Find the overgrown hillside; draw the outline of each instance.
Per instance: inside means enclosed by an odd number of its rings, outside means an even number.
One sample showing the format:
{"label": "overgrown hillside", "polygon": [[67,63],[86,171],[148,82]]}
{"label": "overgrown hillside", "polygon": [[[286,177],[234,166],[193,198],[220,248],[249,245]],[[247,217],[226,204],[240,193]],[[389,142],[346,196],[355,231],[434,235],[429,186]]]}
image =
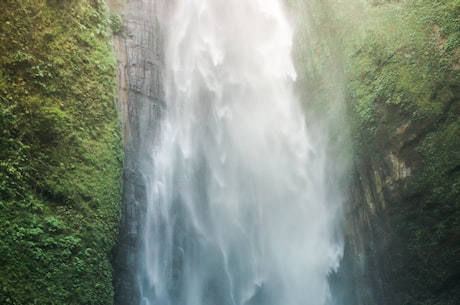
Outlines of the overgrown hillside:
{"label": "overgrown hillside", "polygon": [[359,304],[380,304],[397,305],[401,304],[448,305],[460,304],[460,52],[460,0],[407,0],[403,1],[371,1],[352,10],[336,13],[343,22],[342,34],[345,51],[345,67],[347,79],[348,102],[353,124],[356,173],[354,177],[351,202],[347,213],[349,250],[353,257],[348,257],[358,277]]}
{"label": "overgrown hillside", "polygon": [[119,126],[114,97],[115,63],[110,44],[111,33],[109,16],[103,0],[2,0],[0,4],[0,276],[0,304],[112,304],[113,294],[110,252],[116,241],[121,198],[121,169],[122,151],[119,135]]}
{"label": "overgrown hillside", "polygon": [[[351,130],[353,150],[353,170],[348,180],[350,184],[350,197],[345,207],[345,226],[346,236],[345,255],[340,272],[330,277],[338,304],[363,305],[449,305],[460,304],[460,28],[460,0],[287,0],[297,29],[294,53],[297,64],[299,91],[306,104],[308,119],[316,123],[318,117],[331,119],[318,124],[329,132],[329,145],[332,175],[343,173],[343,163],[347,162],[348,149],[346,137],[347,115]],[[342,99],[346,101],[347,109],[343,108]]]}

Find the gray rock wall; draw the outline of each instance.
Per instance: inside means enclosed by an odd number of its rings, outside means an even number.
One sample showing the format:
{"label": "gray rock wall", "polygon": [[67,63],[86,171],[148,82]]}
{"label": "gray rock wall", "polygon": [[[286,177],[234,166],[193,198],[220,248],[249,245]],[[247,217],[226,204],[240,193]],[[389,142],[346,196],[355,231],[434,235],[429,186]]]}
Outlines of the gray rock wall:
{"label": "gray rock wall", "polygon": [[[414,155],[413,148],[410,143],[414,136],[413,130],[406,126],[403,131],[400,127],[389,137],[385,145],[377,152],[370,154],[361,153],[356,155],[354,172],[351,178],[349,198],[345,206],[345,227],[346,241],[344,262],[339,273],[343,285],[342,289],[346,291],[347,296],[342,304],[348,305],[389,305],[400,304],[403,298],[401,291],[407,285],[404,273],[407,263],[408,256],[403,243],[407,243],[407,235],[402,225],[405,220],[404,205],[410,204],[413,195],[409,191],[408,184],[413,180],[412,165],[405,161],[403,156]],[[403,123],[403,127],[409,124]]]}
{"label": "gray rock wall", "polygon": [[160,83],[161,69],[161,37],[156,17],[155,2],[151,0],[130,0],[126,4],[118,9],[122,16],[124,21],[122,33],[114,37],[114,49],[118,59],[118,102],[121,118],[125,151],[124,166],[124,172],[123,209],[119,240],[114,259],[114,272],[115,304],[122,305],[139,304],[139,289],[136,283],[137,258],[136,251],[140,244],[141,219],[146,201],[146,182],[148,178],[144,169],[153,166],[153,161],[150,157],[150,152],[155,139],[158,128],[158,123],[164,105],[162,88]]}

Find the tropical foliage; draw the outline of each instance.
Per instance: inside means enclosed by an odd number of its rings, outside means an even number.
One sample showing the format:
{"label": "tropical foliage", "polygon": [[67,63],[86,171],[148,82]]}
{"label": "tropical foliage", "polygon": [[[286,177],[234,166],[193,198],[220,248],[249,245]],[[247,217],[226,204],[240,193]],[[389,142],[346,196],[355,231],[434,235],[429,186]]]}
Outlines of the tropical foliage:
{"label": "tropical foliage", "polygon": [[[390,222],[398,236],[388,237],[390,241],[382,245],[394,266],[403,266],[404,270],[393,270],[386,268],[387,278],[380,281],[401,304],[448,305],[460,302],[460,260],[460,122],[460,0],[433,1],[429,0],[408,0],[403,1],[373,1],[365,10],[366,14],[343,28],[346,65],[348,101],[352,117],[354,141],[356,148],[356,160],[366,167],[385,169],[388,165],[388,154],[397,155],[411,170],[407,185],[399,189],[399,200],[389,200],[380,224]],[[388,192],[395,192],[388,183],[395,183],[395,178],[386,176],[383,195],[389,197]]]}
{"label": "tropical foliage", "polygon": [[0,6],[0,242],[0,304],[112,304],[110,252],[116,239],[120,208],[121,176],[121,161],[122,157],[114,93],[115,63],[110,44],[110,19],[103,1],[78,0],[58,1],[30,0],[3,0]]}

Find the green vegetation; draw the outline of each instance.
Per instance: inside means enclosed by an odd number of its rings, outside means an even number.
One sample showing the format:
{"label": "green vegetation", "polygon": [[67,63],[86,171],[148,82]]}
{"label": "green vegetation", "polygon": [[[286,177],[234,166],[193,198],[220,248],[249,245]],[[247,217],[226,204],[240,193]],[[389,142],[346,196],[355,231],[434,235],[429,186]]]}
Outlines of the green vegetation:
{"label": "green vegetation", "polygon": [[122,153],[114,95],[115,63],[110,44],[110,19],[103,0],[69,0],[65,1],[39,0],[2,0],[0,14],[0,304],[112,304],[113,298],[110,252],[116,241],[121,199],[121,167]]}
{"label": "green vegetation", "polygon": [[116,12],[112,12],[110,15],[110,26],[114,34],[118,34],[121,33],[123,26],[123,22],[121,16],[117,13]]}
{"label": "green vegetation", "polygon": [[[382,245],[393,257],[393,266],[403,266],[405,270],[393,271],[389,267],[384,271],[391,275],[384,280],[388,292],[401,302],[395,304],[453,305],[460,303],[460,95],[460,0],[408,0],[404,1],[371,1],[373,5],[365,6],[365,16],[359,16],[359,22],[350,21],[343,26],[349,106],[352,117],[354,141],[357,147],[357,159],[373,168],[385,168],[389,153],[396,154],[412,171],[409,184],[401,189],[402,200],[389,203],[387,219],[382,221],[398,227],[398,236],[392,238],[402,238],[402,243],[389,243]],[[350,15],[343,14],[340,18],[347,19]],[[388,180],[394,177],[383,177]]]}
{"label": "green vegetation", "polygon": [[409,1],[379,5],[370,9],[371,21],[365,23],[365,32],[361,39],[348,44],[347,65],[349,80],[349,91],[352,109],[355,119],[358,142],[368,147],[377,144],[372,140],[376,128],[386,126],[390,129],[395,127],[394,116],[396,112],[402,115],[404,120],[419,122],[424,119],[435,121],[443,116],[454,101],[458,101],[459,59],[458,47],[460,39],[459,11],[460,2],[454,1]]}

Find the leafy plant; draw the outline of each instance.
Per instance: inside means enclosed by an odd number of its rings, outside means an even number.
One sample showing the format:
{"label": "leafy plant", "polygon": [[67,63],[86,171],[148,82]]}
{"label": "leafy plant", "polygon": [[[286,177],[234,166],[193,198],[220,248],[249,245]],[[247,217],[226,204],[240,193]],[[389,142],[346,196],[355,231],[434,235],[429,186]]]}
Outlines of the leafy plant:
{"label": "leafy plant", "polygon": [[115,243],[117,232],[121,199],[121,151],[118,118],[114,101],[115,63],[110,44],[109,18],[103,1],[80,0],[52,1],[28,0],[22,1],[4,0],[0,13],[0,260],[0,304],[111,304],[113,292],[111,275],[110,252]]}

